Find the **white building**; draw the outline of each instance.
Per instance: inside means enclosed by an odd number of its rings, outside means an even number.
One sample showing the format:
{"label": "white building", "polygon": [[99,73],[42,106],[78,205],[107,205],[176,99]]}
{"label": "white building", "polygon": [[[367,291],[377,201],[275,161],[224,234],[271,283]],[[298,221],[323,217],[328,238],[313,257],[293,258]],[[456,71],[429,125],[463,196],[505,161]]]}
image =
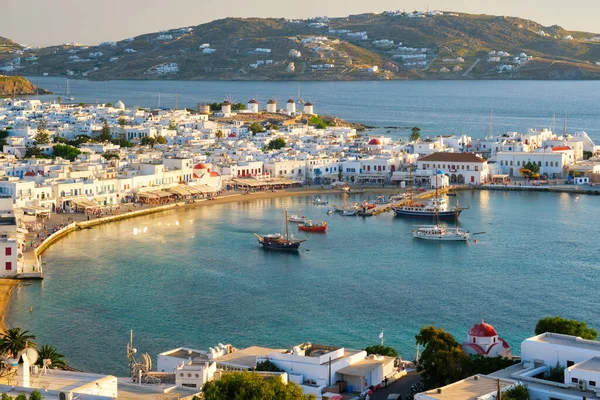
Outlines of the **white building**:
{"label": "white building", "polygon": [[516,177],[520,176],[519,169],[524,168],[527,163],[532,162],[538,165],[540,175],[546,175],[550,177],[560,176],[564,175],[564,167],[568,165],[568,154],[558,151],[542,152],[499,152],[493,159],[499,167],[500,173]]}
{"label": "white building", "polygon": [[489,176],[488,163],[476,155],[471,153],[443,153],[437,152],[418,159],[416,167],[420,170],[441,170],[445,175],[449,176],[451,183],[461,183],[478,185],[487,182]]}

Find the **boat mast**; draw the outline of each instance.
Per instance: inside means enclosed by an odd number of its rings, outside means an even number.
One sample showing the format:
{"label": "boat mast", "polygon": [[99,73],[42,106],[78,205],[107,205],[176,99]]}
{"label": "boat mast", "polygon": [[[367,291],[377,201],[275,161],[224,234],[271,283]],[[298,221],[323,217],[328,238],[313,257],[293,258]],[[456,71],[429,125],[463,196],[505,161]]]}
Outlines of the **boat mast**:
{"label": "boat mast", "polygon": [[289,241],[289,232],[288,225],[289,225],[288,218],[288,211],[286,207],[285,212],[285,223],[286,237],[286,241],[290,242]]}
{"label": "boat mast", "polygon": [[410,201],[411,205],[413,201],[413,187],[412,168],[412,164],[409,163],[409,191]]}

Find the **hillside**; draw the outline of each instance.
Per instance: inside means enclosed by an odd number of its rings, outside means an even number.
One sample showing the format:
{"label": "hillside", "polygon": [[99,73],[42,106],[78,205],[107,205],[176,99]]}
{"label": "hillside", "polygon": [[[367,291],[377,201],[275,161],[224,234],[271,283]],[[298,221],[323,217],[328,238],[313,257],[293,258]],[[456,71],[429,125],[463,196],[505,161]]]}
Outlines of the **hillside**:
{"label": "hillside", "polygon": [[92,47],[57,46],[23,51],[18,61],[5,56],[6,68],[18,69],[20,73],[35,75],[43,74],[104,80],[113,79],[298,80],[445,79],[600,79],[600,36],[590,33],[568,31],[558,26],[545,27],[533,21],[511,17],[432,12],[415,14],[393,13],[355,15],[344,18],[299,20],[247,18],[228,18],[196,26],[142,35],[117,42],[108,42]]}
{"label": "hillside", "polygon": [[44,89],[39,88],[26,79],[22,77],[18,76],[4,76],[0,75],[0,97],[7,97],[15,95],[25,95],[46,94],[50,94],[52,93]]}
{"label": "hillside", "polygon": [[12,41],[11,40],[0,36],[0,53],[3,52],[7,52],[21,49],[23,47],[18,44]]}

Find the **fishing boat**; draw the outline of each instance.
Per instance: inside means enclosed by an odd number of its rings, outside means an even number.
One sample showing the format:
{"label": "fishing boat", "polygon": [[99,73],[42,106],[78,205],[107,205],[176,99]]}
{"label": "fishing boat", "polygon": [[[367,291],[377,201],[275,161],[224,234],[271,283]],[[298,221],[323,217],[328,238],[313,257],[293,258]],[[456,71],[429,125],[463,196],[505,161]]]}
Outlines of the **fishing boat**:
{"label": "fishing boat", "polygon": [[341,213],[345,212],[346,211],[357,211],[361,208],[360,207],[357,202],[353,204],[349,205],[344,204],[346,205],[343,206],[333,205],[335,211]]}
{"label": "fishing boat", "polygon": [[285,209],[285,235],[279,234],[270,234],[263,236],[254,233],[258,240],[259,244],[263,246],[263,248],[277,250],[298,250],[301,243],[307,240],[305,239],[296,239],[292,237],[289,233],[289,225],[287,209]]}
{"label": "fishing boat", "polygon": [[401,206],[393,206],[392,209],[396,216],[420,218],[435,218],[444,220],[453,219],[453,218],[469,207],[463,208],[459,207],[458,204],[455,206],[450,206],[446,200],[446,199],[439,196],[437,180],[438,174],[443,174],[442,170],[438,170],[436,174],[436,188],[434,197],[422,202],[413,201],[412,194],[412,173],[411,176],[411,187],[409,200]]}
{"label": "fishing boat", "polygon": [[302,224],[298,225],[298,229],[305,232],[326,232],[328,226],[326,222],[322,221],[314,222],[310,220],[308,220]]}
{"label": "fishing boat", "polygon": [[294,223],[302,223],[306,221],[307,219],[307,217],[303,216],[299,216],[295,214],[293,214],[288,217],[288,221]]}
{"label": "fishing boat", "polygon": [[318,205],[326,205],[330,203],[327,201],[321,200],[320,197],[317,197],[313,199],[313,204]]}
{"label": "fishing boat", "polygon": [[356,216],[358,211],[356,210],[346,210],[341,213],[342,216]]}

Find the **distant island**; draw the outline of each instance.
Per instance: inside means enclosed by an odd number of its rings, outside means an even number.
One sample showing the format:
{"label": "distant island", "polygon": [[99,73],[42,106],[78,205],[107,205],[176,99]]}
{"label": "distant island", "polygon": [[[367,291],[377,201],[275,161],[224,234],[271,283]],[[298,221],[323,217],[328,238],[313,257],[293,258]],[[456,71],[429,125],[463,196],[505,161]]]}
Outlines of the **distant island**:
{"label": "distant island", "polygon": [[0,97],[4,97],[25,95],[48,94],[53,94],[49,91],[38,87],[25,78],[20,76],[6,76],[0,75]]}
{"label": "distant island", "polygon": [[116,42],[104,42],[97,46],[85,46],[73,43],[37,49],[24,47],[0,37],[0,70],[28,75],[41,75],[102,80],[126,79],[227,80],[262,81],[379,80],[419,79],[426,80],[459,79],[600,79],[600,34],[565,30],[559,26],[543,26],[533,21],[515,17],[480,15],[434,11],[410,13],[391,11],[378,14],[364,14],[338,18],[323,17],[299,20],[264,18],[228,18],[204,24],[137,36]]}

